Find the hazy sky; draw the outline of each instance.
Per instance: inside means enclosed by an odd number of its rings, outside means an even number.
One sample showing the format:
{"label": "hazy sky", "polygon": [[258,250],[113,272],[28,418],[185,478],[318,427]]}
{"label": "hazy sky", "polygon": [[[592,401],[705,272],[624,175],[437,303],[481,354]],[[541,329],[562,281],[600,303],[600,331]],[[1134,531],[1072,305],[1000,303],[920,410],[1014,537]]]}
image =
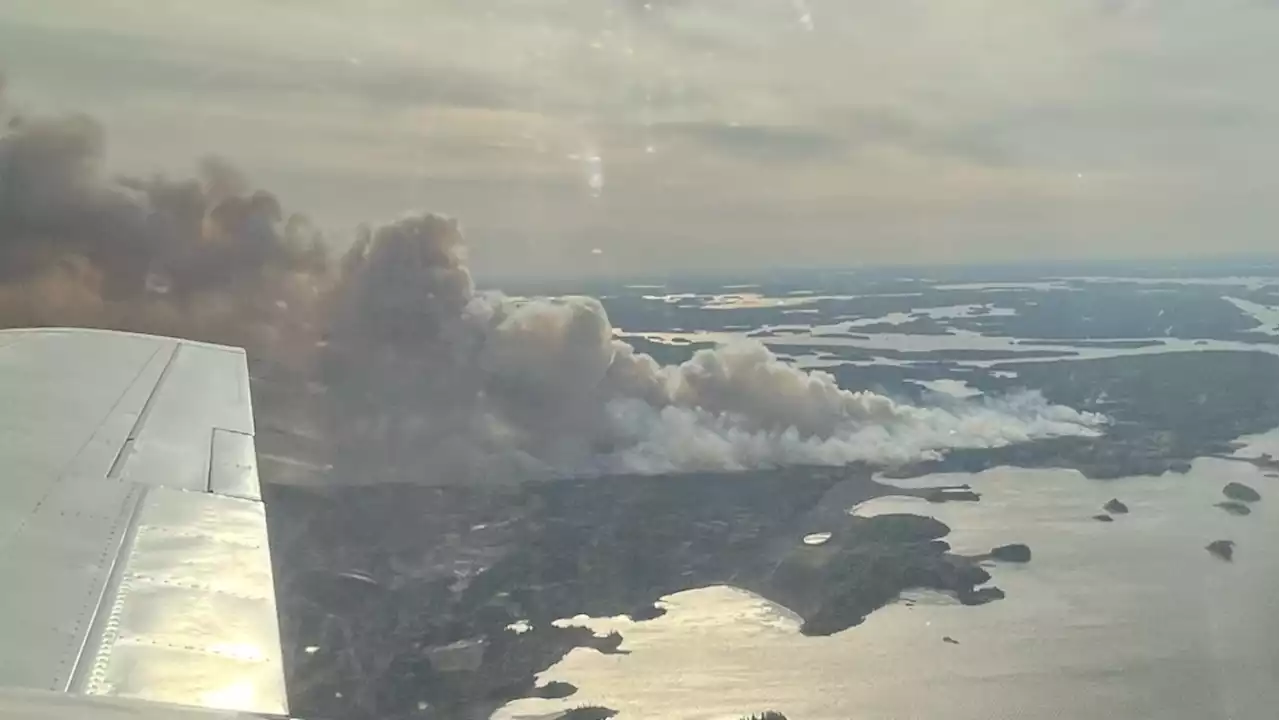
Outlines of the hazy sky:
{"label": "hazy sky", "polygon": [[112,169],[185,175],[204,153],[220,153],[338,236],[361,220],[382,221],[414,207],[444,211],[462,218],[479,270],[648,270],[683,264],[713,267],[1044,259],[1275,252],[1277,232],[1277,8],[1274,0],[481,0],[221,0],[214,2],[143,0],[8,0],[0,5],[0,57],[13,103],[26,112],[87,110],[107,125]]}

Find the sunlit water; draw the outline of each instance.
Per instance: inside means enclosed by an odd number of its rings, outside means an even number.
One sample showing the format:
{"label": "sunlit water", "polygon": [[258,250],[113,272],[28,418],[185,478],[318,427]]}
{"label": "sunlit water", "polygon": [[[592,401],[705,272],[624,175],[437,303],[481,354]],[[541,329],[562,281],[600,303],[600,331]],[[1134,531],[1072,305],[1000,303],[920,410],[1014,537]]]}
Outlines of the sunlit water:
{"label": "sunlit water", "polygon": [[[1056,361],[1213,350],[1277,353],[1277,346],[1271,341],[1280,331],[1276,308],[1224,295],[1224,299],[1257,322],[1258,342],[1162,337],[1111,338],[1117,342],[1147,342],[1143,347],[1079,346],[1068,340],[1050,344],[1025,344],[1022,338],[986,334],[948,326],[946,334],[922,334],[883,332],[862,333],[863,328],[881,325],[904,325],[923,315],[936,322],[978,316],[1007,316],[1016,314],[1015,309],[998,306],[999,296],[993,294],[993,302],[985,305],[922,306],[911,310],[829,324],[786,323],[760,328],[772,332],[763,336],[747,331],[628,331],[621,327],[613,332],[618,338],[639,337],[656,342],[678,345],[694,343],[729,343],[753,337],[778,352],[790,354],[792,363],[806,369],[851,365],[884,364],[906,366],[911,362],[880,357],[852,360],[826,357],[800,348],[857,348],[872,352],[879,350],[899,352],[998,351],[1002,353],[1023,353],[1027,356],[984,360],[973,359],[953,360],[956,364],[974,367],[987,367],[999,363]],[[782,314],[794,315],[805,310],[797,307],[823,299],[851,299],[858,295],[767,296],[755,293],[707,294],[684,293],[664,295],[646,295],[645,299],[712,309],[779,308]],[[1076,282],[1204,285],[1256,289],[1275,282],[1266,278],[1222,278],[1146,279],[1100,278],[1070,278]],[[1004,289],[1075,289],[1063,279],[1035,283],[981,283],[938,285],[937,289],[997,290]],[[895,293],[881,296],[905,296],[919,293]],[[1045,351],[1061,353],[1057,356],[1043,357]]]}
{"label": "sunlit water", "polygon": [[1275,308],[1229,296],[1223,296],[1223,299],[1233,304],[1243,312],[1254,318],[1259,323],[1254,331],[1274,336],[1280,333],[1280,312]]}
{"label": "sunlit water", "polygon": [[941,395],[959,398],[967,398],[982,395],[982,391],[972,387],[967,382],[951,379],[937,379],[935,380],[907,380],[930,391]]}
{"label": "sunlit water", "polygon": [[[706,588],[668,596],[666,616],[640,624],[621,619],[575,619],[600,631],[620,629],[628,655],[607,656],[579,648],[541,677],[575,683],[581,690],[569,700],[521,700],[501,709],[494,718],[533,718],[587,702],[620,709],[620,717],[735,720],[752,711],[775,708],[795,720],[846,720],[852,718],[1049,719],[1110,717],[1201,720],[1275,717],[1277,705],[1277,480],[1250,464],[1208,458],[1197,460],[1189,474],[1094,481],[1072,471],[997,469],[974,475],[933,476],[909,481],[916,485],[967,481],[983,494],[981,502],[934,505],[910,498],[880,498],[851,510],[858,514],[909,512],[936,516],[954,529],[948,540],[958,552],[981,552],[1005,542],[1026,542],[1034,552],[1029,565],[992,565],[993,581],[1009,593],[1006,599],[979,607],[963,607],[936,593],[914,593],[914,604],[899,603],[874,612],[864,624],[825,639],[803,637],[791,612],[731,587]],[[1229,480],[1243,481],[1264,495],[1248,517],[1233,516],[1214,506]],[[1131,512],[1108,524],[1091,519],[1112,496],[1127,502]],[[1233,563],[1213,558],[1203,547],[1216,538],[1237,542]],[[1276,432],[1254,439],[1248,452],[1275,451]]]}
{"label": "sunlit water", "polygon": [[[788,326],[789,334],[756,338],[777,352],[787,352],[796,346],[815,347],[855,347],[873,351],[877,349],[908,352],[933,352],[963,350],[976,350],[1028,353],[1026,358],[1013,357],[988,360],[952,360],[959,365],[978,367],[1019,362],[1039,362],[1216,350],[1277,353],[1277,345],[1219,340],[1192,340],[1173,338],[1122,338],[1115,341],[1145,341],[1153,344],[1142,347],[1086,347],[1071,345],[1069,341],[1058,344],[1021,345],[1015,337],[985,335],[973,332],[953,329],[947,334],[874,333],[864,337],[849,337],[832,334],[849,331],[848,323],[838,325],[804,327]],[[704,342],[726,343],[748,339],[747,333],[718,331],[673,332],[637,332],[615,331],[617,337],[642,337],[649,340],[677,345]],[[1051,351],[1068,354],[1060,357],[1043,357],[1036,353]],[[831,364],[867,364],[862,361],[835,361]],[[805,362],[803,367],[818,367],[815,363]]]}

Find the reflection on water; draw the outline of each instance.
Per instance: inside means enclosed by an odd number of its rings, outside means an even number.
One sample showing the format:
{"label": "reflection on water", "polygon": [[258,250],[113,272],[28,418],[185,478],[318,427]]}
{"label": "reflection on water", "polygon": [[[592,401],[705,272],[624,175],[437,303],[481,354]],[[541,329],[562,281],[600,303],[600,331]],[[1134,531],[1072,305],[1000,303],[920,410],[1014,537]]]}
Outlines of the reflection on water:
{"label": "reflection on water", "polygon": [[859,328],[883,324],[900,325],[922,318],[937,320],[959,319],[977,317],[1008,317],[1018,314],[1013,308],[971,303],[956,305],[914,308],[909,312],[892,312],[880,317],[861,318],[836,325],[824,326],[828,331],[846,331],[852,328]]}
{"label": "reflection on water", "polygon": [[908,361],[903,361],[880,357],[874,357],[870,359],[853,361],[816,354],[788,355],[786,361],[790,364],[805,370],[813,370],[836,367],[843,365],[854,365],[862,367],[879,365],[886,366],[909,367],[912,363]]}
{"label": "reflection on water", "polygon": [[[521,700],[501,709],[494,718],[532,717],[582,703],[598,703],[621,710],[620,717],[734,720],[749,712],[775,708],[796,719],[831,720],[854,718],[1044,719],[1108,717],[1193,719],[1274,717],[1277,705],[1277,496],[1275,482],[1252,464],[1201,458],[1188,474],[1092,482],[1073,471],[997,469],[971,476],[938,476],[916,479],[911,484],[972,483],[982,502],[933,505],[915,499],[879,498],[856,508],[855,513],[910,512],[934,515],[954,528],[949,540],[959,552],[981,552],[1001,543],[1026,542],[1034,553],[1029,565],[993,565],[994,581],[1009,593],[1005,601],[965,608],[942,596],[923,594],[873,613],[863,625],[824,639],[800,636],[797,619],[784,609],[734,588],[712,587],[667,597],[668,615],[649,621],[575,619],[599,632],[619,629],[629,655],[606,656],[578,648],[542,678],[572,682],[582,690],[569,700]],[[1236,517],[1216,508],[1225,482],[1244,481],[1264,495],[1248,517]],[[1131,510],[1108,524],[1091,519],[1111,496],[1121,498]],[[1203,550],[1215,538],[1237,541],[1234,563],[1221,562]],[[1241,452],[1276,451],[1274,431]]]}
{"label": "reflection on water", "polygon": [[806,290],[804,294],[790,293],[786,296],[769,296],[756,293],[737,292],[733,293],[709,294],[688,292],[659,295],[643,295],[642,299],[705,309],[722,310],[777,308],[808,305],[823,301],[837,300],[844,301],[865,297],[918,297],[922,293],[887,293],[867,295],[853,294],[815,294]]}
{"label": "reflection on water", "polygon": [[1035,290],[1046,291],[1051,290],[1076,291],[1080,289],[1060,280],[1041,281],[986,282],[952,283],[935,284],[931,288],[938,291],[968,291],[972,290],[985,291],[1016,290]]}
{"label": "reflection on water", "polygon": [[965,398],[983,395],[982,391],[972,387],[964,381],[945,378],[930,380],[911,380],[907,381],[921,386],[933,392],[956,398]]}
{"label": "reflection on water", "polygon": [[[844,364],[865,365],[868,360],[835,360],[818,355],[788,352],[796,346],[844,348],[920,353],[960,351],[980,351],[1027,354],[1023,357],[983,360],[968,358],[955,362],[972,367],[987,367],[998,362],[1040,362],[1067,359],[1089,359],[1206,350],[1243,351],[1277,353],[1277,346],[1260,341],[1280,333],[1277,308],[1225,295],[1221,298],[1258,321],[1259,342],[1154,337],[1108,338],[1108,345],[1082,346],[1067,340],[1051,342],[995,335],[946,326],[948,320],[1017,315],[1015,308],[999,306],[999,292],[993,292],[993,302],[921,307],[827,324],[782,323],[738,330],[675,332],[614,330],[615,337],[642,337],[651,341],[678,345],[694,343],[728,343],[753,337],[778,352],[790,354],[794,363],[808,369]],[[753,292],[652,294],[642,298],[689,308],[728,310],[772,308],[791,316],[817,311],[805,306],[826,300],[851,300],[855,298],[921,296],[921,293],[817,294],[810,291],[794,291],[780,296]],[[1079,290],[1083,284],[1104,283],[1162,286],[1171,284],[1233,287],[1254,290],[1275,284],[1272,278],[1246,277],[1165,279],[1141,278],[1074,277],[1031,282],[957,283],[932,286],[934,290]],[[867,327],[902,326],[924,319],[944,325],[945,333],[864,332]],[[879,358],[873,363],[902,364]],[[748,288],[754,286],[724,286],[728,288]],[[1045,357],[1049,351],[1059,355]]]}
{"label": "reflection on water", "polygon": [[1246,458],[1256,457],[1260,454],[1265,453],[1275,457],[1280,454],[1276,448],[1280,448],[1280,429],[1274,429],[1270,432],[1244,436],[1236,439],[1235,443],[1238,447],[1233,455],[1237,457]]}
{"label": "reflection on water", "polygon": [[1276,308],[1229,296],[1223,296],[1223,299],[1233,304],[1243,312],[1254,318],[1259,325],[1254,331],[1274,336],[1280,333],[1280,312]]}
{"label": "reflection on water", "polygon": [[1066,276],[1055,279],[1063,282],[1101,284],[1161,285],[1206,286],[1239,286],[1252,291],[1277,284],[1275,277],[1259,276],[1186,277],[1180,278],[1084,276]]}
{"label": "reflection on water", "polygon": [[[977,350],[1034,353],[1051,351],[1064,353],[1067,357],[1033,357],[992,360],[954,360],[959,365],[979,367],[1016,362],[1037,362],[1141,355],[1208,350],[1222,350],[1277,353],[1277,345],[1218,340],[1192,340],[1172,338],[1123,338],[1109,339],[1117,343],[1138,341],[1152,343],[1142,347],[1085,347],[1068,344],[1020,344],[1018,337],[992,336],[951,328],[947,334],[930,335],[894,333],[877,333],[864,336],[838,335],[848,332],[852,324],[847,322],[833,325],[813,325],[801,330],[799,326],[777,326],[772,330],[787,330],[786,334],[755,338],[774,349],[785,352],[789,346],[850,347],[908,352],[932,352],[962,350]],[[642,337],[652,341],[673,344],[688,344],[698,342],[725,343],[747,339],[748,333],[703,331],[685,332],[630,332],[615,329],[616,338]]]}

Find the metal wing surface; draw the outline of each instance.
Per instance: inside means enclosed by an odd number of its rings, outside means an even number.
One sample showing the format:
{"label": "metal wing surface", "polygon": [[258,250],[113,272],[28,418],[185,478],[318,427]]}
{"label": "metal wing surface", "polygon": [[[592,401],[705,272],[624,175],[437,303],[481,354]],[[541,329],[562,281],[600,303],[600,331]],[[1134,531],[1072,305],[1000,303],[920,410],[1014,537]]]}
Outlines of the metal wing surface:
{"label": "metal wing surface", "polygon": [[146,701],[265,714],[285,714],[287,706],[265,513],[259,493],[247,362],[241,349],[159,337],[86,329],[0,330],[0,687],[0,712],[14,702],[44,709],[78,706],[61,717],[96,717],[94,709]]}

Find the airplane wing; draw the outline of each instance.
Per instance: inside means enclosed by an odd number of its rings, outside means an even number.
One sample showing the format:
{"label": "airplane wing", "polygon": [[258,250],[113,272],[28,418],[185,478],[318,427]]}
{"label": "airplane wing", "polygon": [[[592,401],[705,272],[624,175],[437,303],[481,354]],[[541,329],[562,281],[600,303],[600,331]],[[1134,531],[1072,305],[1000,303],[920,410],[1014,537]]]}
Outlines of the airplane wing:
{"label": "airplane wing", "polygon": [[[0,330],[0,712],[9,717],[16,707],[31,717],[91,717],[153,702],[263,714],[286,714],[287,705],[265,513],[259,492],[246,356],[240,349],[160,337],[87,329]],[[127,717],[153,717],[139,710]]]}

